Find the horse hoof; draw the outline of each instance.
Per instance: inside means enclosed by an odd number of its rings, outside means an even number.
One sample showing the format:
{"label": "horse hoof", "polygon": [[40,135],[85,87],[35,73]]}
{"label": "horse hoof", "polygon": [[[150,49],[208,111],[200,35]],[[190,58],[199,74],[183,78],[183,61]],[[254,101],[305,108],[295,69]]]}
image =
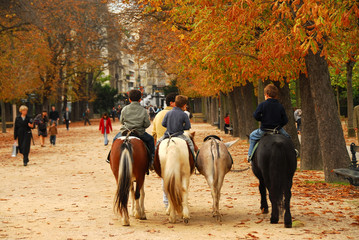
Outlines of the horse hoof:
{"label": "horse hoof", "polygon": [[289,224],[285,224],[285,228],[292,228],[292,224],[291,223]]}
{"label": "horse hoof", "polygon": [[184,223],[187,224],[189,223],[189,219],[188,218],[184,218]]}
{"label": "horse hoof", "polygon": [[147,218],[148,217],[144,216],[139,219],[141,220],[147,220]]}
{"label": "horse hoof", "polygon": [[272,220],[271,218],[270,223],[273,224],[278,224],[278,220]]}
{"label": "horse hoof", "polygon": [[127,222],[124,221],[122,225],[125,226],[130,226],[130,224],[131,223]]}
{"label": "horse hoof", "polygon": [[222,216],[221,215],[217,215],[216,218],[217,222],[222,222]]}
{"label": "horse hoof", "polygon": [[262,214],[268,214],[269,213],[268,208],[262,208],[261,210]]}

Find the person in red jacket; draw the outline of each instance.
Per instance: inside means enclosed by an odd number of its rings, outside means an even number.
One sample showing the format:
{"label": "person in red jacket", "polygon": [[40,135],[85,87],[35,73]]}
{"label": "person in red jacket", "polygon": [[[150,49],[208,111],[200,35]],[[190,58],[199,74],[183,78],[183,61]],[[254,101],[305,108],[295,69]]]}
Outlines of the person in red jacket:
{"label": "person in red jacket", "polygon": [[99,126],[99,130],[100,130],[103,135],[104,133],[104,144],[105,146],[108,145],[108,141],[107,134],[109,134],[112,130],[112,126],[110,118],[109,118],[107,113],[105,113],[101,119],[100,122]]}
{"label": "person in red jacket", "polygon": [[225,134],[228,134],[229,130],[228,132],[228,128],[230,127],[230,118],[228,113],[227,113],[224,119],[224,124],[225,122],[224,127]]}

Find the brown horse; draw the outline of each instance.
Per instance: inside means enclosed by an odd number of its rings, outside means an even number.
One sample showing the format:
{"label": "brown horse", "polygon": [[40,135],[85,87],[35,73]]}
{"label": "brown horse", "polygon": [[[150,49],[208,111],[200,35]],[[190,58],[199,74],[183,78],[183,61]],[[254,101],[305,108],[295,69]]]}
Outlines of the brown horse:
{"label": "brown horse", "polygon": [[[115,198],[114,208],[122,217],[124,227],[125,226],[130,226],[127,206],[130,192],[131,192],[132,202],[132,213],[135,218],[145,220],[146,216],[144,206],[144,199],[145,195],[144,190],[144,185],[145,175],[149,166],[149,156],[146,148],[144,144],[139,138],[126,136],[116,139],[112,145],[110,157],[110,165],[117,182],[117,190]],[[136,185],[135,192],[133,185],[136,181]]]}

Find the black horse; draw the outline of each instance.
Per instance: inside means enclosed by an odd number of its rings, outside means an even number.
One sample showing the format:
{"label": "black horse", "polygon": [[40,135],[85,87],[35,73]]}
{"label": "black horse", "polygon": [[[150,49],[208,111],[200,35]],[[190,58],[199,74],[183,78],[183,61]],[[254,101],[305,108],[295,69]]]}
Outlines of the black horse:
{"label": "black horse", "polygon": [[262,138],[259,143],[256,151],[253,157],[252,166],[253,173],[259,180],[259,189],[261,196],[261,207],[262,213],[268,213],[268,205],[266,197],[266,187],[269,192],[269,196],[272,206],[272,212],[270,220],[273,225],[279,222],[279,210],[283,210],[283,194],[284,196],[284,207],[285,211],[284,220],[284,224],[286,228],[292,228],[292,219],[290,211],[290,204],[292,181],[297,166],[296,153],[292,140],[280,134],[270,134],[266,133]]}

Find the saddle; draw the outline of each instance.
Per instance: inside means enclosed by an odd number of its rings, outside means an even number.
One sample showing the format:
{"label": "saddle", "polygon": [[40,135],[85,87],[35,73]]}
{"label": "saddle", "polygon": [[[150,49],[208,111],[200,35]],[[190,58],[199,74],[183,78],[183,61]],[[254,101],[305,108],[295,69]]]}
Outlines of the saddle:
{"label": "saddle", "polygon": [[264,136],[271,135],[275,135],[280,134],[277,128],[273,129],[264,129],[263,131],[265,132],[261,139],[256,143],[250,156],[249,160],[253,160],[252,159],[258,147],[258,145],[261,140]]}
{"label": "saddle", "polygon": [[222,140],[219,136],[215,135],[208,135],[210,136],[206,136],[203,141],[204,142],[205,142],[211,138],[216,139],[220,141],[222,141]]}
{"label": "saddle", "polygon": [[146,143],[141,139],[139,134],[137,130],[133,129],[134,130],[126,130],[121,133],[122,136],[128,137],[132,136],[130,137],[135,137],[141,140],[144,144],[147,151],[148,158],[151,159],[152,157],[151,153]]}
{"label": "saddle", "polygon": [[[159,151],[159,147],[157,147],[155,151],[154,161],[153,164],[155,171],[158,175],[159,177],[163,177],[161,175],[161,166],[158,153]],[[189,155],[189,161],[191,174],[193,174],[193,173],[195,169],[195,160],[191,153]],[[189,146],[186,142],[189,153],[192,152],[191,151]]]}
{"label": "saddle", "polygon": [[[205,142],[211,139],[215,139],[221,141],[223,140],[218,136],[216,135],[208,135],[210,136],[206,136],[203,141],[204,142]],[[199,149],[196,154],[195,164],[196,162],[197,164],[197,159],[199,155],[200,151],[200,149]],[[229,155],[231,159],[233,165],[233,159],[229,151],[228,152],[228,148],[227,150]],[[217,145],[217,152],[219,152],[219,145]]]}

